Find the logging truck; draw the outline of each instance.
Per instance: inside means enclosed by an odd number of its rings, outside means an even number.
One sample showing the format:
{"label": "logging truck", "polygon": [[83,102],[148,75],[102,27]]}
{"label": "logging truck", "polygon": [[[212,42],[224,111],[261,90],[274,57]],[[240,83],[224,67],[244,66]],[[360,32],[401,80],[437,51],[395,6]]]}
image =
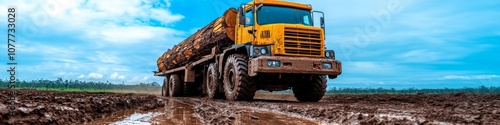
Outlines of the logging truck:
{"label": "logging truck", "polygon": [[233,101],[238,100],[252,100],[257,90],[280,91],[292,89],[295,96],[300,102],[317,102],[323,97],[326,91],[327,78],[334,79],[342,73],[341,62],[335,59],[335,51],[326,49],[325,40],[325,24],[323,11],[312,11],[312,5],[284,1],[268,0],[256,0],[237,7],[228,9],[223,16],[217,18],[209,24],[161,55],[157,60],[158,70],[154,71],[154,75],[164,77],[161,95],[173,97],[181,96],[204,95],[210,98],[219,98]]}

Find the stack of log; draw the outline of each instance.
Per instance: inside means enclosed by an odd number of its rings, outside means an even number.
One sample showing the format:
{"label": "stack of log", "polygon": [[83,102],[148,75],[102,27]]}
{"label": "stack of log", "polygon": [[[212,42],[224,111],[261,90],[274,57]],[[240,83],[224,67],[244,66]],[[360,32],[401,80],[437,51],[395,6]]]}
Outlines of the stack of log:
{"label": "stack of log", "polygon": [[237,17],[237,12],[235,8],[229,8],[224,14],[224,15],[216,19],[206,26],[199,30],[195,33],[172,48],[168,50],[158,58],[157,63],[158,68],[160,72],[186,65],[191,62],[204,58],[202,57],[210,54],[213,47],[223,48],[234,44],[236,19]]}

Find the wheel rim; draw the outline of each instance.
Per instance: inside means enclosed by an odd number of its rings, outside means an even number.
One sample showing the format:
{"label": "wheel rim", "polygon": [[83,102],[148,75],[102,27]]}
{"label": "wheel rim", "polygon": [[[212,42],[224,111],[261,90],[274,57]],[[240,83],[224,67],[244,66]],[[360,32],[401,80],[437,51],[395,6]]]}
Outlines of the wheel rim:
{"label": "wheel rim", "polygon": [[236,76],[234,74],[234,69],[231,65],[229,72],[228,73],[228,79],[229,77],[228,83],[226,88],[227,90],[227,92],[232,93],[234,90],[235,85],[236,81]]}

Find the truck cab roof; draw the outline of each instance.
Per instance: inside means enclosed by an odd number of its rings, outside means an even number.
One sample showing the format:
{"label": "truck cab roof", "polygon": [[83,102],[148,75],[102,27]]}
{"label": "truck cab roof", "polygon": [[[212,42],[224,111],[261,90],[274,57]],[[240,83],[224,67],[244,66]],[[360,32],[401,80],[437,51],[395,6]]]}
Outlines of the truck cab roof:
{"label": "truck cab roof", "polygon": [[[307,4],[304,4],[291,2],[280,0],[255,0],[253,1],[248,3],[247,5],[257,5],[261,4],[266,5],[281,6],[297,8],[311,11],[312,9],[311,5]],[[246,6],[245,9],[248,10],[249,10],[251,6]]]}

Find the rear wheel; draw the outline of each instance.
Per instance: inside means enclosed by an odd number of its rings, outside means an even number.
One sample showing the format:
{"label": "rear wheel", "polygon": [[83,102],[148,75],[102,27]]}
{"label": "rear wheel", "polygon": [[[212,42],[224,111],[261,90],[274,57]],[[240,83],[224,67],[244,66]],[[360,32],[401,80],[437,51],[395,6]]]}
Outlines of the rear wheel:
{"label": "rear wheel", "polygon": [[182,89],[183,91],[183,84],[179,76],[180,75],[175,74],[171,74],[173,75],[170,75],[170,77],[168,81],[169,85],[168,84],[169,88],[169,96],[172,97],[177,97],[182,96],[183,92]]}
{"label": "rear wheel", "polygon": [[224,90],[226,98],[227,99],[232,101],[237,100],[252,100],[254,96],[257,89],[256,88],[256,84],[252,83],[250,80],[250,78],[247,73],[248,69],[247,63],[248,61],[245,55],[238,54],[234,54],[229,56],[226,62],[224,72],[224,81],[223,79],[224,86]]}
{"label": "rear wheel", "polygon": [[302,80],[302,83],[298,83],[294,85],[292,89],[295,96],[300,102],[318,102],[324,95],[326,91],[326,78],[323,76],[313,76],[312,79]]}
{"label": "rear wheel", "polygon": [[169,78],[165,77],[163,82],[162,89],[162,94],[161,92],[162,96],[169,96],[169,90],[168,92],[169,89],[168,84],[169,86],[168,79]]}
{"label": "rear wheel", "polygon": [[211,63],[206,71],[204,88],[207,95],[209,99],[221,98],[224,97],[223,93],[220,93],[219,90],[218,91],[220,81],[219,76],[218,70],[216,65],[214,64],[216,63]]}

